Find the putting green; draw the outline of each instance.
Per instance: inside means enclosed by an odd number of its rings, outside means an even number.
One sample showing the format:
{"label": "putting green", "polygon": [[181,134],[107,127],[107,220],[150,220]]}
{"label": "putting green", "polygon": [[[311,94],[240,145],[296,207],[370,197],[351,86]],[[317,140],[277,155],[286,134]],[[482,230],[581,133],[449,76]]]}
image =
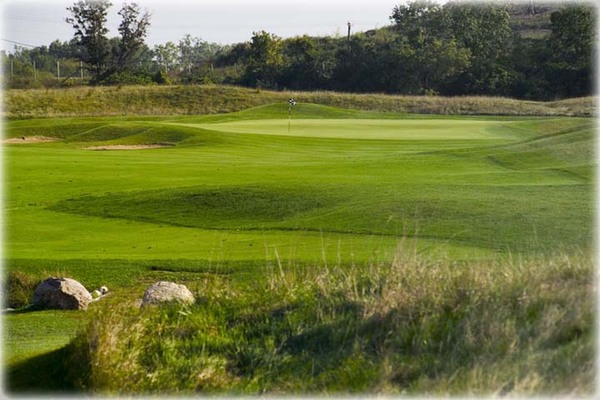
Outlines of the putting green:
{"label": "putting green", "polygon": [[226,132],[322,138],[349,139],[396,140],[437,140],[441,141],[464,140],[513,140],[520,135],[507,128],[515,122],[472,120],[442,119],[427,120],[421,119],[414,120],[408,119],[396,120],[354,119],[347,120],[331,119],[304,119],[292,120],[288,126],[288,119],[261,119],[205,124],[181,124],[183,125]]}

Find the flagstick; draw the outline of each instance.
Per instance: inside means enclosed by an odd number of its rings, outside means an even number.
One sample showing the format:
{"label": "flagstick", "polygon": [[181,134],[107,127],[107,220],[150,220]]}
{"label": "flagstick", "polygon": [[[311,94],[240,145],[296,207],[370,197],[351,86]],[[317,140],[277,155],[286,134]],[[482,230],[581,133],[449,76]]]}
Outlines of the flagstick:
{"label": "flagstick", "polygon": [[291,104],[289,104],[288,107],[288,135],[290,134],[291,126]]}

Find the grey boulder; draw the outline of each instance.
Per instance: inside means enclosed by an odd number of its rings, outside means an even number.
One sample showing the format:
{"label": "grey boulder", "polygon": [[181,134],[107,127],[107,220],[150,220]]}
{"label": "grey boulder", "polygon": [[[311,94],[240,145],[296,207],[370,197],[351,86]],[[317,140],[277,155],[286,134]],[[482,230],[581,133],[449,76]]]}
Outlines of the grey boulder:
{"label": "grey boulder", "polygon": [[165,303],[176,302],[182,304],[190,304],[194,303],[195,299],[193,295],[188,288],[184,285],[166,281],[159,281],[148,288],[144,293],[141,306],[156,305]]}
{"label": "grey boulder", "polygon": [[51,277],[40,283],[35,289],[33,303],[34,307],[44,309],[79,310],[83,310],[87,309],[89,304],[92,300],[92,296],[85,288],[82,284],[75,280],[68,278],[61,278]]}

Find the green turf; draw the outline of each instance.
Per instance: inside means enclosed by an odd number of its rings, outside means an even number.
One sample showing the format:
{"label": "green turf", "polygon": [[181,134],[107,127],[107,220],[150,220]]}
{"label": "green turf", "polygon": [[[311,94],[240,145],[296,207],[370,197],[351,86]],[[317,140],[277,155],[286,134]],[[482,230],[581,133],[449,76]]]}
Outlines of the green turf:
{"label": "green turf", "polygon": [[67,312],[53,311],[39,311],[37,312],[26,312],[12,313],[5,316],[3,320],[5,333],[4,362],[9,365],[17,363],[26,359],[66,345],[76,333],[83,319],[83,314],[79,311]]}
{"label": "green turf", "polygon": [[[335,119],[300,119],[292,121],[283,119],[263,119],[261,120],[249,120],[208,124],[198,124],[192,125],[225,132],[231,132],[323,138],[350,139],[372,139],[433,141],[476,140],[506,140],[507,137],[501,135],[498,128],[507,126],[505,121],[488,121],[444,119],[423,120],[361,119],[353,119],[343,123]],[[519,136],[509,129],[505,129],[508,138]]]}
{"label": "green turf", "polygon": [[[294,110],[289,133],[287,105],[277,104],[225,115],[152,118],[121,117],[49,119],[10,121],[5,124],[6,137],[42,135],[63,139],[53,143],[4,145],[5,216],[4,253],[6,269],[37,273],[59,271],[82,281],[89,289],[105,284],[123,290],[180,273],[193,274],[222,271],[249,279],[277,262],[310,265],[352,265],[393,259],[403,238],[414,239],[416,251],[424,257],[460,259],[492,258],[516,253],[531,254],[591,247],[593,234],[594,186],[594,120],[587,118],[431,117],[386,113],[374,113],[300,104]],[[140,150],[91,151],[88,146],[116,144],[169,144],[168,148]],[[10,315],[7,345],[21,343],[19,326],[37,315]],[[34,341],[22,354],[38,354],[64,344],[64,339]],[[17,350],[10,350],[9,359],[22,357]]]}
{"label": "green turf", "polygon": [[[405,235],[419,237],[425,249],[444,247],[454,257],[481,255],[502,251],[541,251],[558,246],[583,246],[591,240],[593,132],[592,121],[584,118],[543,119],[469,118],[409,118],[405,115],[365,118],[368,113],[307,105],[294,110],[301,118],[292,122],[292,137],[287,135],[287,119],[273,119],[273,114],[286,114],[286,108],[279,105],[240,112],[233,123],[229,115],[177,119],[177,126],[168,120],[136,121],[119,118],[14,121],[6,126],[10,136],[25,134],[33,127],[79,126],[82,132],[70,131],[64,142],[29,145],[12,145],[6,147],[7,219],[7,258],[87,259],[108,258],[125,259],[174,258],[210,260],[264,259],[270,248],[307,260],[322,258],[323,247],[328,258],[353,255],[365,261],[384,248],[390,257],[399,237]],[[175,143],[169,149],[96,152],[84,149],[90,145]]]}

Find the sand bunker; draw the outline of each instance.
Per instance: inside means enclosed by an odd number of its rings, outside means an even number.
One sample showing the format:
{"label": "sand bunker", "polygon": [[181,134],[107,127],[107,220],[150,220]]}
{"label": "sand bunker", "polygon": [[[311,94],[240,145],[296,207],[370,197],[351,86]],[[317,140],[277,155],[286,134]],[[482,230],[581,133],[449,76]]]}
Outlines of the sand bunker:
{"label": "sand bunker", "polygon": [[158,144],[151,144],[149,145],[112,145],[92,146],[84,148],[90,150],[131,150],[152,149],[172,147],[174,145]]}
{"label": "sand bunker", "polygon": [[18,144],[35,143],[48,142],[52,142],[60,140],[59,138],[42,136],[26,136],[20,137],[10,138],[2,140],[2,143],[11,144]]}

